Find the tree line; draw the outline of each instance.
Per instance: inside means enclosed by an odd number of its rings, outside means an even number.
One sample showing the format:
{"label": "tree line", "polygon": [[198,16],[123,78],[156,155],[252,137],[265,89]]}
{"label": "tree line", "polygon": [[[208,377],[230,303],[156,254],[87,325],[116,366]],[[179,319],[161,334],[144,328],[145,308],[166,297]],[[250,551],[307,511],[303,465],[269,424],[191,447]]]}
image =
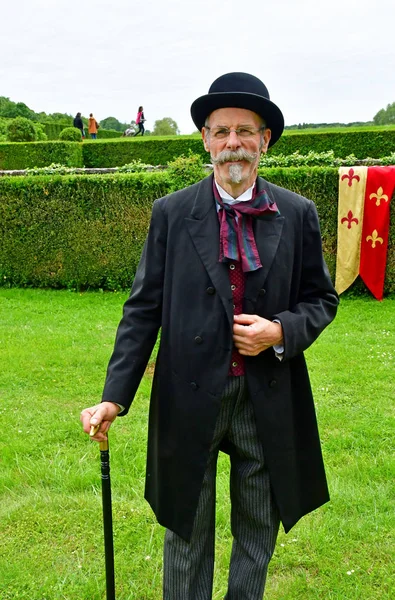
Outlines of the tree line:
{"label": "tree line", "polygon": [[[31,109],[23,102],[15,102],[4,96],[0,96],[0,118],[7,119],[14,119],[18,117],[23,117],[37,124],[49,122],[63,124],[67,127],[72,125],[74,117],[70,114],[57,112],[48,114],[44,112],[36,112]],[[176,122],[171,117],[166,117],[155,121],[152,130],[146,129],[145,135],[154,135],[158,136],[167,135],[178,135],[180,131]],[[109,116],[99,122],[101,128],[108,130],[115,130],[123,133],[127,128],[136,126],[135,121],[131,119],[130,123],[123,123],[114,117]],[[82,116],[83,123],[87,127],[89,118]]]}

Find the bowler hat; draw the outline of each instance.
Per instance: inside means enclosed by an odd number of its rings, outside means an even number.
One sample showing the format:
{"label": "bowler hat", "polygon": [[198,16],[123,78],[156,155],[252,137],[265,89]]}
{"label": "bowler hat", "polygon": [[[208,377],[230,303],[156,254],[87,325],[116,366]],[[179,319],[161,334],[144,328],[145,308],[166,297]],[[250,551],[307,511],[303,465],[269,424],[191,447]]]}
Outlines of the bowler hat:
{"label": "bowler hat", "polygon": [[267,126],[271,131],[270,147],[280,138],[284,128],[284,119],[281,111],[270,99],[269,93],[265,85],[256,76],[241,72],[233,72],[221,76],[214,81],[211,86],[207,95],[202,96],[195,100],[191,107],[191,116],[197,128],[201,130],[208,115],[215,110],[222,108],[231,107],[242,108],[250,110],[261,116],[265,121]]}

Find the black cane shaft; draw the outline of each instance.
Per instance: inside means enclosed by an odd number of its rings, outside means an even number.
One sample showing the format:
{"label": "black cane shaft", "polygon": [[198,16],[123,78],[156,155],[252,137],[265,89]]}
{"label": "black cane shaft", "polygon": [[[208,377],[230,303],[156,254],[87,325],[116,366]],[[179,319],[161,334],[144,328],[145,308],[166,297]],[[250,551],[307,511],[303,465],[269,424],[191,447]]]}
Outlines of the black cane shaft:
{"label": "black cane shaft", "polygon": [[115,587],[114,564],[113,534],[112,515],[111,485],[110,476],[110,468],[109,453],[108,448],[104,450],[100,450],[101,460],[102,494],[103,515],[104,537],[105,560],[106,580],[106,596],[107,600],[115,600]]}

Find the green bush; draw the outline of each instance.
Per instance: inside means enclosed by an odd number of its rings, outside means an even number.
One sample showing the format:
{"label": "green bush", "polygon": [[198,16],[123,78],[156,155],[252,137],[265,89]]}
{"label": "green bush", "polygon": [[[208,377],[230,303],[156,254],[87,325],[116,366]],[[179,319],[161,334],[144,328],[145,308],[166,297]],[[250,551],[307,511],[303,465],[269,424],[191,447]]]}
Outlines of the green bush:
{"label": "green bush", "polygon": [[[130,288],[147,230],[153,200],[186,183],[180,179],[171,181],[167,172],[105,175],[67,175],[12,177],[0,177],[0,284],[17,286],[120,289]],[[335,272],[337,227],[338,169],[331,167],[278,168],[261,168],[258,173],[275,184],[288,188],[314,200],[319,214],[325,256],[333,279]],[[395,293],[395,202],[391,203],[391,219],[385,287],[385,294]],[[176,178],[183,175],[186,160],[195,165],[197,180],[201,176],[199,164],[192,156],[178,161],[173,171]],[[368,293],[362,283],[358,282],[351,288],[357,293]]]}
{"label": "green bush", "polygon": [[[154,166],[166,165],[180,156],[186,156],[190,153],[200,156],[204,163],[208,163],[210,159],[204,148],[199,134],[189,136],[159,137],[119,137],[115,139],[100,139],[104,130],[99,129],[98,140],[85,140],[82,145],[82,159],[84,167],[115,168],[137,161]],[[371,158],[391,157],[395,147],[395,128],[387,131],[383,130],[342,131],[318,133],[286,133],[268,153],[266,165],[278,155],[287,156],[307,156],[312,153],[324,155],[330,153],[335,157],[345,158],[354,155],[353,160]],[[30,168],[36,166],[46,166],[42,161],[38,164],[35,157],[38,152],[32,146],[31,151],[34,156],[25,155],[25,164],[13,164],[12,157],[3,157],[3,164],[6,160],[9,169]],[[311,164],[310,160],[301,159],[287,164]],[[63,160],[52,156],[47,165],[54,162],[65,164]],[[315,164],[330,164],[326,161],[320,161]],[[120,135],[120,132],[110,132],[111,135]],[[0,159],[0,168],[3,168]]]}
{"label": "green bush", "polygon": [[74,127],[66,127],[60,132],[59,136],[59,140],[81,142],[82,140],[82,134],[80,130]]}
{"label": "green bush", "polygon": [[54,163],[72,167],[83,167],[81,145],[74,142],[48,141],[46,142],[12,143],[0,143],[0,169],[10,170],[31,168],[38,167],[44,167]]}
{"label": "green bush", "polygon": [[166,174],[169,180],[170,186],[170,190],[174,191],[182,189],[204,178],[207,174],[203,167],[203,162],[201,156],[190,153],[187,157],[183,156],[177,157],[174,161],[170,162],[166,171]]}
{"label": "green bush", "polygon": [[0,117],[0,142],[6,142],[7,140],[7,132],[8,124],[10,120],[6,118]]}
{"label": "green bush", "polygon": [[45,132],[49,140],[58,140],[61,132],[64,128],[73,126],[71,120],[67,122],[46,122],[42,123]]}
{"label": "green bush", "polygon": [[148,228],[152,204],[155,198],[165,195],[168,191],[168,184],[163,173],[123,175],[64,175],[25,177],[0,177],[0,285],[8,285],[78,289],[82,288],[123,289],[129,288],[135,272]]}
{"label": "green bush", "polygon": [[27,142],[36,141],[37,135],[33,122],[28,119],[24,117],[17,117],[10,121],[7,127],[7,137],[8,141],[13,142]]}
{"label": "green bush", "polygon": [[395,146],[395,128],[386,130],[364,129],[348,131],[298,133],[285,133],[275,145],[269,151],[268,156],[279,154],[289,155],[298,152],[303,155],[307,155],[309,151],[313,151],[317,153],[331,151],[333,151],[335,156],[343,158],[349,155],[353,154],[359,159],[363,159],[367,157],[378,158],[391,154],[394,150]]}
{"label": "green bush", "polygon": [[123,132],[114,130],[104,129],[100,127],[97,132],[97,139],[109,139],[122,137],[122,133]]}
{"label": "green bush", "polygon": [[34,122],[36,123],[33,123],[36,133],[36,141],[47,141],[48,138],[46,134],[42,125],[43,124],[38,123]]}
{"label": "green bush", "polygon": [[133,138],[127,137],[123,137],[116,140],[102,141],[97,139],[95,143],[84,144],[83,149],[83,156],[85,167],[119,167],[129,163],[136,159],[146,164],[156,165],[166,165],[179,156],[183,155],[187,155],[191,152],[201,156],[204,162],[209,162],[209,155],[204,150],[201,138],[197,136],[176,136],[172,137],[137,137]]}

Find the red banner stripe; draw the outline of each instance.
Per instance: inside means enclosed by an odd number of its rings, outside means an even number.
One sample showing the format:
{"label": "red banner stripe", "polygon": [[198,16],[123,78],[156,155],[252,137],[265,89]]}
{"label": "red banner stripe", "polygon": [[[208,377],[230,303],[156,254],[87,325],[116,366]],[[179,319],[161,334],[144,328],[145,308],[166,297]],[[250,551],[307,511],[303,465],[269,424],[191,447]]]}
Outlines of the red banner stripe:
{"label": "red banner stripe", "polygon": [[382,300],[383,296],[388,242],[390,209],[390,202],[395,186],[395,166],[387,167],[369,167],[368,171],[365,196],[363,225],[362,230],[360,266],[360,275],[368,288],[378,300]]}

